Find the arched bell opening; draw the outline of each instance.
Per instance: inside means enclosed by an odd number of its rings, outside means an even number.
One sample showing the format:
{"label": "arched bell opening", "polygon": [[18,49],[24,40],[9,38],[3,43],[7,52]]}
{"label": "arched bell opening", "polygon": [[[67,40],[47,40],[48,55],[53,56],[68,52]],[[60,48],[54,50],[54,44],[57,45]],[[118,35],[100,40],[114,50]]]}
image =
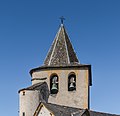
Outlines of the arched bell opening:
{"label": "arched bell opening", "polygon": [[68,76],[68,91],[75,91],[76,89],[76,77],[75,73],[70,73]]}
{"label": "arched bell opening", "polygon": [[50,93],[53,94],[57,94],[59,89],[58,86],[59,85],[58,80],[58,75],[56,74],[52,74],[50,78]]}

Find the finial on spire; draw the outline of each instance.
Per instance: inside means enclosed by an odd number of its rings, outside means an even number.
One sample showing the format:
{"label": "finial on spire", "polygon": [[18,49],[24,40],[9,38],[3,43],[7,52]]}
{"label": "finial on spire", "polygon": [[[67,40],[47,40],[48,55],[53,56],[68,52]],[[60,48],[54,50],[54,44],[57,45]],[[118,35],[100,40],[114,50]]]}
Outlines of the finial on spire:
{"label": "finial on spire", "polygon": [[62,25],[65,19],[62,15],[60,18],[61,22]]}

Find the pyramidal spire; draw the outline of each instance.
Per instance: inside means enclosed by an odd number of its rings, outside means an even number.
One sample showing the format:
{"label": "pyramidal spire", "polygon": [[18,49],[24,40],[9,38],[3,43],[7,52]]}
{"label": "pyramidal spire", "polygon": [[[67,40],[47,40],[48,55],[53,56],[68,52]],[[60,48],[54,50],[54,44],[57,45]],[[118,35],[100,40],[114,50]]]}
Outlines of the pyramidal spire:
{"label": "pyramidal spire", "polygon": [[73,48],[69,38],[67,34],[64,26],[62,22],[61,25],[58,31],[51,47],[44,62],[44,65],[49,66],[61,66],[72,65],[79,64],[79,62]]}

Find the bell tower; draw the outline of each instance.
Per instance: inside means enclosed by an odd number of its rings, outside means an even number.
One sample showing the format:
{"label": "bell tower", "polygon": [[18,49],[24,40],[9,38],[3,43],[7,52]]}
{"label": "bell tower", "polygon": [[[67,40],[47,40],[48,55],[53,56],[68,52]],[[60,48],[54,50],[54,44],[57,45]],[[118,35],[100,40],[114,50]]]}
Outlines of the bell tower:
{"label": "bell tower", "polygon": [[43,66],[36,68],[31,70],[30,73],[32,77],[32,83],[33,85],[40,82],[46,82],[48,85],[49,91],[49,95],[48,102],[51,103],[67,106],[75,107],[77,108],[81,108],[85,109],[85,108],[89,109],[90,105],[89,104],[89,100],[90,86],[92,85],[91,76],[91,65],[81,64],[78,59],[75,53],[71,43],[69,37],[63,24],[63,19],[59,29],[57,33],[50,49],[45,59],[44,64]]}

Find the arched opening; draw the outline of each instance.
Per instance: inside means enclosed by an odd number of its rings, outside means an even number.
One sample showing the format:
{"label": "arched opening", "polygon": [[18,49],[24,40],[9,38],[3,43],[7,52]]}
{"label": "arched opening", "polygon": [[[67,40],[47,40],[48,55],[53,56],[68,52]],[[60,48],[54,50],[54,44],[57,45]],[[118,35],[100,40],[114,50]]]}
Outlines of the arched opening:
{"label": "arched opening", "polygon": [[58,75],[56,74],[52,74],[50,78],[50,93],[53,94],[57,94],[59,89],[58,86],[59,84],[58,79]]}
{"label": "arched opening", "polygon": [[75,91],[76,89],[76,77],[75,73],[70,73],[68,76],[68,91]]}

